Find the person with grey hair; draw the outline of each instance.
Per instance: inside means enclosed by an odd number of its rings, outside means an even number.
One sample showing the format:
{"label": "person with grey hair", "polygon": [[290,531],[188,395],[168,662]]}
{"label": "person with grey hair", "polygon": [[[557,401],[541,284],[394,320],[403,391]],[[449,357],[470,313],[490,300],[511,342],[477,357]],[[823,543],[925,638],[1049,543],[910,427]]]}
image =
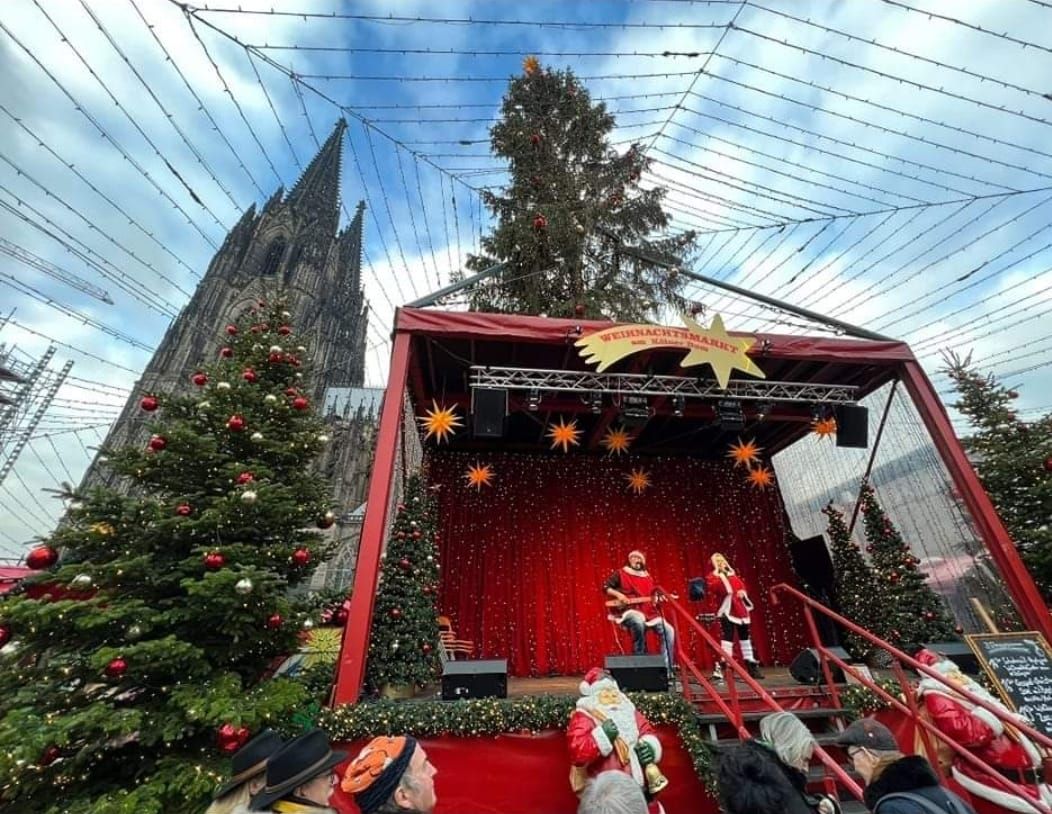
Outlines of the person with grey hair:
{"label": "person with grey hair", "polygon": [[718,782],[720,801],[727,814],[840,814],[840,807],[835,799],[826,795],[814,795],[807,792],[807,771],[816,743],[812,734],[796,716],[787,712],[777,712],[763,718],[760,723],[760,739],[748,741],[724,753],[718,762]]}
{"label": "person with grey hair", "polygon": [[578,814],[648,814],[648,805],[641,788],[629,775],[619,771],[607,771],[599,774],[588,783],[580,798]]}

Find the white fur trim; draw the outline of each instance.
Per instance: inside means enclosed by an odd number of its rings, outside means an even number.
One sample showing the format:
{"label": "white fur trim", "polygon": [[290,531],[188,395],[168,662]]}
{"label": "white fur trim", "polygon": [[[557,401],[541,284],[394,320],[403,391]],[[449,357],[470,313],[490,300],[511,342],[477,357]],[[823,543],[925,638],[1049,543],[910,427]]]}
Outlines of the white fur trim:
{"label": "white fur trim", "polygon": [[658,738],[653,735],[648,734],[642,736],[639,741],[647,743],[652,747],[655,754],[655,762],[660,762],[663,754],[661,743]]}
{"label": "white fur trim", "polygon": [[604,757],[608,756],[613,750],[613,744],[603,730],[602,725],[597,725],[592,731],[592,735],[599,749],[601,755]]}
{"label": "white fur trim", "polygon": [[[1006,809],[1024,814],[1035,814],[1036,810],[1034,805],[1029,804],[1010,792],[987,785],[967,775],[953,767],[952,774],[955,780],[968,792],[980,798],[994,803]],[[1039,787],[1039,794],[1045,791]]]}
{"label": "white fur trim", "polygon": [[995,737],[1000,736],[1004,731],[1004,726],[1001,720],[991,712],[981,707],[976,706],[971,710],[971,714],[992,729]]}

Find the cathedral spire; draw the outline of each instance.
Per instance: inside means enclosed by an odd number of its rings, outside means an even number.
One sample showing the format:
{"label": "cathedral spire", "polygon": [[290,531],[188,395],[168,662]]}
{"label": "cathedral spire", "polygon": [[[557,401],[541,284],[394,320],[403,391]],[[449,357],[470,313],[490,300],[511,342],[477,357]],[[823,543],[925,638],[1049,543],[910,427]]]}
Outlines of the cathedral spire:
{"label": "cathedral spire", "polygon": [[343,271],[345,283],[348,291],[357,293],[361,285],[361,265],[363,249],[363,238],[365,202],[360,200],[351,222],[342,230],[338,237],[339,266]]}
{"label": "cathedral spire", "polygon": [[286,203],[296,210],[314,212],[318,217],[332,220],[334,232],[339,219],[339,199],[342,144],[347,122],[341,118],[337,123],[329,137],[312,160],[286,198]]}

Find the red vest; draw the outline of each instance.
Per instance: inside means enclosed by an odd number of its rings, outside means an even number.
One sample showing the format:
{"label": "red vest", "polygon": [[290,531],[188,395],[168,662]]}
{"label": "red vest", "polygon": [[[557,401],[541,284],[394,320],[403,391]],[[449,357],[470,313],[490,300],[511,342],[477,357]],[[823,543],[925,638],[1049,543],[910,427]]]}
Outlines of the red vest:
{"label": "red vest", "polygon": [[[626,568],[622,568],[619,574],[622,593],[631,598],[636,597],[652,597],[655,586],[655,582],[648,572],[638,573]],[[655,606],[651,603],[631,605],[631,609],[640,610],[648,620],[658,615]]]}

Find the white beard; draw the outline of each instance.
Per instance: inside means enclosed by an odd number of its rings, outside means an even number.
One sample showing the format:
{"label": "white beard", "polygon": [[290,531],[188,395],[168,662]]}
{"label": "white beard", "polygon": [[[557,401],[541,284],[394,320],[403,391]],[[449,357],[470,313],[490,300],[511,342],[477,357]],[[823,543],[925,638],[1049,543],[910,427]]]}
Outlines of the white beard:
{"label": "white beard", "polygon": [[[603,679],[590,686],[590,694],[584,696],[577,701],[577,709],[589,714],[597,710],[616,724],[620,736],[630,748],[636,744],[639,738],[639,732],[636,720],[636,710],[633,703],[618,689],[616,683],[611,679]],[[598,702],[598,693],[604,689],[618,690],[619,702],[614,705],[603,705]],[[592,715],[598,723],[599,718]]]}

